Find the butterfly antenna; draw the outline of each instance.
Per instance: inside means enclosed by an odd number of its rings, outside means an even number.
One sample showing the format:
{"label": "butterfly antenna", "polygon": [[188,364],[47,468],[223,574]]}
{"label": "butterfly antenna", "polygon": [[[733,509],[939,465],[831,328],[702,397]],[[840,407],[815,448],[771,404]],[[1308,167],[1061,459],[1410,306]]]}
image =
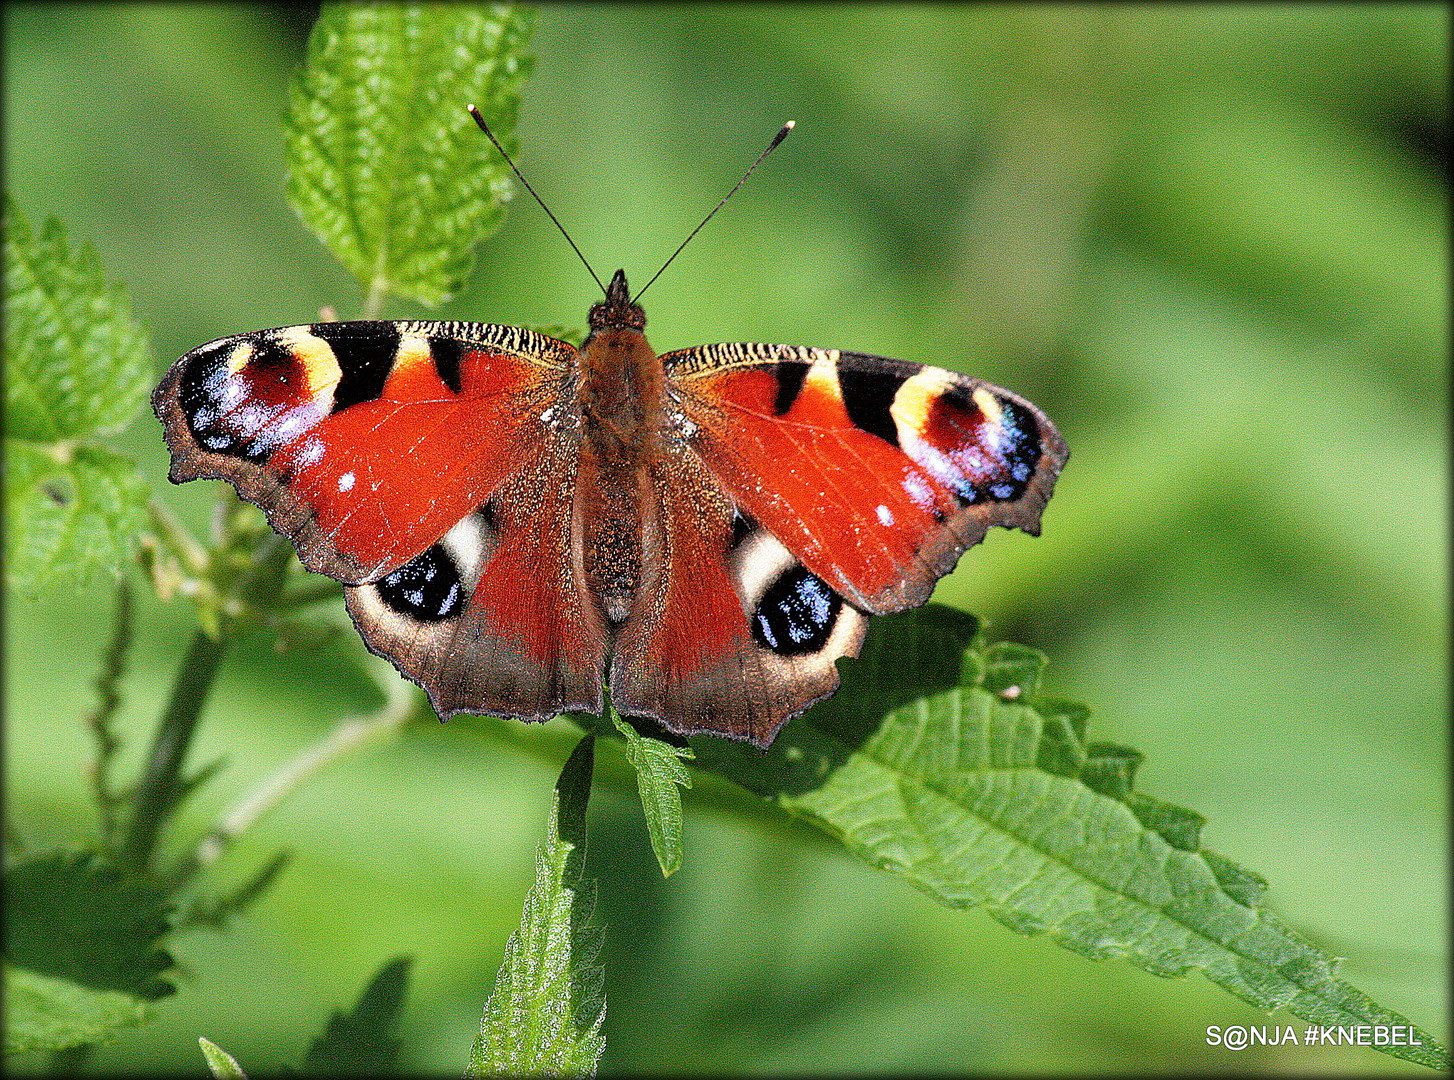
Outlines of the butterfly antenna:
{"label": "butterfly antenna", "polygon": [[604,294],[608,291],[576,244],[547,205],[525,178],[493,133],[477,108],[472,104],[466,107],[474,120],[505,160],[521,183],[534,198],[562,234],[584,265]]}
{"label": "butterfly antenna", "polygon": [[746,181],[771,152],[780,144],[795,127],[796,121],[790,119],[780,130],[740,180],[689,235],[649,281],[635,295],[632,302],[639,302],[641,296],[681,252],[685,247]]}

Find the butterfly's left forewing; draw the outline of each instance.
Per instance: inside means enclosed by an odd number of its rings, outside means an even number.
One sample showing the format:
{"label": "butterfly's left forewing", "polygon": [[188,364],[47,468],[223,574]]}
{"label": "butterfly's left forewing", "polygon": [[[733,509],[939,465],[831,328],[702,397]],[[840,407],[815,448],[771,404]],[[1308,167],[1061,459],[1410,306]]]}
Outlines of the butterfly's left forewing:
{"label": "butterfly's left forewing", "polygon": [[304,565],[345,582],[350,613],[369,647],[425,687],[441,714],[472,710],[538,717],[573,708],[599,708],[607,634],[585,588],[573,524],[578,425],[572,425],[570,388],[572,347],[516,326],[448,322],[338,322],[267,330],[212,342],[180,358],[152,399],[173,455],[172,480],[221,477],[264,510],[275,528],[294,541]]}
{"label": "butterfly's left forewing", "polygon": [[266,330],[214,341],[184,355],[152,395],[173,459],[170,478],[177,483],[203,476],[225,479],[266,512],[274,528],[294,541],[305,567],[351,583],[374,580],[421,552],[490,496],[537,441],[538,415],[569,363],[570,346],[518,328],[488,324],[369,321],[326,323]]}

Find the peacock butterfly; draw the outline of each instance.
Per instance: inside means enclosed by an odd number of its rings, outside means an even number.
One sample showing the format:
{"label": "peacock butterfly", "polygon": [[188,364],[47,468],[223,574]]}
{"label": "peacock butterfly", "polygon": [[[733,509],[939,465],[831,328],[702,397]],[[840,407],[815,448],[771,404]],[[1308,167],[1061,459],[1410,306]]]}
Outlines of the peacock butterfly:
{"label": "peacock butterfly", "polygon": [[768,747],[783,724],[838,688],[837,658],[858,655],[869,616],[916,607],[992,525],[1034,533],[1068,451],[1052,423],[1029,401],[983,381],[921,364],[832,349],[726,342],[655,354],[643,333],[646,317],[619,270],[588,316],[589,334],[581,348],[516,326],[444,321],[323,322],[224,337],[186,353],[152,395],[172,456],[170,480],[226,479],[294,543],[305,567],[344,582],[347,608],[367,646],[425,689],[440,716],[479,712],[541,721],[565,711],[600,712],[605,682],[617,710],[651,718],[678,735],[709,733]]}

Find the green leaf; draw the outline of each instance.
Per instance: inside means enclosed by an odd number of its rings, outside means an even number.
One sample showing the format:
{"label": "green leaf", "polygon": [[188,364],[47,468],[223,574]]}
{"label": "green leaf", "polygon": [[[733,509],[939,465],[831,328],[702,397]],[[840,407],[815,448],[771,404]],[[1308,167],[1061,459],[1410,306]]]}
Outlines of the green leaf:
{"label": "green leaf", "polygon": [[90,989],[118,991],[151,1001],[175,993],[175,987],[158,976],[173,966],[172,956],[158,947],[159,938],[170,930],[168,916],[172,906],[160,885],[124,871],[119,865],[92,853],[56,853],[19,862],[5,873],[5,953],[8,963],[39,973],[65,979]]}
{"label": "green leaf", "polygon": [[613,709],[609,708],[611,719],[616,729],[625,739],[626,756],[637,773],[638,789],[652,845],[665,878],[680,868],[683,855],[683,820],[680,787],[691,787],[691,778],[682,760],[695,757],[690,747],[678,747],[661,739],[640,733]]}
{"label": "green leaf", "polygon": [[119,1030],[137,1026],[150,1017],[150,1007],[129,993],[88,989],[68,980],[46,976],[33,971],[15,968],[7,964],[5,970],[5,1052],[34,1051],[57,1051],[102,1042]]}
{"label": "green leaf", "polygon": [[[1336,977],[1337,960],[1280,922],[1262,903],[1263,880],[1200,846],[1201,816],[1132,790],[1139,753],[1115,745],[1084,743],[1085,711],[1036,694],[1043,657],[1019,646],[980,647],[972,618],[932,605],[918,613],[878,620],[861,659],[846,666],[841,693],[788,726],[766,754],[719,740],[695,740],[699,764],[741,782],[837,837],[850,851],[952,907],[980,906],[1017,932],[1049,935],[1060,945],[1093,958],[1121,957],[1157,975],[1178,976],[1197,969],[1234,994],[1267,1011],[1282,1008],[1321,1025],[1409,1023]],[[1422,1047],[1379,1048],[1421,1064],[1448,1067],[1447,1052],[1425,1034]]]}
{"label": "green leaf", "polygon": [[325,5],[310,37],[305,67],[292,89],[287,125],[290,201],[300,217],[368,291],[373,310],[387,293],[437,306],[455,292],[472,269],[476,245],[499,226],[510,190],[509,170],[465,111],[475,103],[505,146],[511,150],[520,88],[533,63],[524,51],[529,32],[527,17],[509,6],[391,4]]}
{"label": "green leaf", "polygon": [[86,586],[103,572],[112,576],[135,549],[149,489],[132,462],[93,442],[123,429],[142,408],[152,381],[153,359],[145,335],[130,314],[121,289],[104,281],[96,253],[88,245],[72,251],[58,222],[49,218],[37,238],[8,195],[4,201],[4,362],[5,366],[4,447],[5,564],[7,584],[31,589],[60,576]]}
{"label": "green leaf", "polygon": [[67,449],[62,457],[56,457],[56,448],[5,438],[6,464],[3,489],[6,512],[6,577],[12,587],[30,588],[63,576],[82,586],[104,575],[115,577],[119,566],[130,560],[145,519],[145,503],[150,490],[130,459],[98,447],[83,446]]}
{"label": "green leaf", "polygon": [[466,1076],[592,1076],[605,1042],[600,1030],[605,1010],[603,970],[597,959],[601,945],[601,930],[590,923],[595,904],[595,886],[584,879],[585,823],[594,756],[593,736],[587,736],[576,746],[557,783],[545,840],[537,853],[536,879],[526,898],[520,926],[509,938],[493,992],[485,1006],[480,1032],[471,1049]]}
{"label": "green leaf", "polygon": [[304,1071],[310,1075],[380,1075],[396,1073],[400,1044],[396,1034],[408,987],[410,957],[396,957],[385,964],[362,992],[353,1011],[347,1014],[335,1011],[327,1023],[324,1033],[310,1045],[304,1060]]}
{"label": "green leaf", "polygon": [[205,1037],[199,1037],[199,1044],[212,1076],[221,1080],[246,1080],[246,1075],[235,1058]]}
{"label": "green leaf", "polygon": [[31,442],[50,443],[113,434],[125,428],[145,405],[153,379],[154,359],[146,336],[131,314],[122,287],[105,282],[97,253],[89,244],[72,251],[59,221],[48,218],[38,237],[8,195],[4,199],[5,435]]}

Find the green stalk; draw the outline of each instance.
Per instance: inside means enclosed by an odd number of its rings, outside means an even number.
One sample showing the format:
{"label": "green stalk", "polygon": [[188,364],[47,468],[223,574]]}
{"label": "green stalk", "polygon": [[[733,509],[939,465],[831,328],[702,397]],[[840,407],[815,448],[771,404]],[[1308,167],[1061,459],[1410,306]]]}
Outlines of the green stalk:
{"label": "green stalk", "polygon": [[123,857],[136,868],[146,870],[151,868],[160,829],[180,799],[184,786],[180,781],[181,770],[203,706],[209,695],[225,646],[200,629],[195,632],[176,678],[168,704],[132,796],[133,816],[122,846]]}

